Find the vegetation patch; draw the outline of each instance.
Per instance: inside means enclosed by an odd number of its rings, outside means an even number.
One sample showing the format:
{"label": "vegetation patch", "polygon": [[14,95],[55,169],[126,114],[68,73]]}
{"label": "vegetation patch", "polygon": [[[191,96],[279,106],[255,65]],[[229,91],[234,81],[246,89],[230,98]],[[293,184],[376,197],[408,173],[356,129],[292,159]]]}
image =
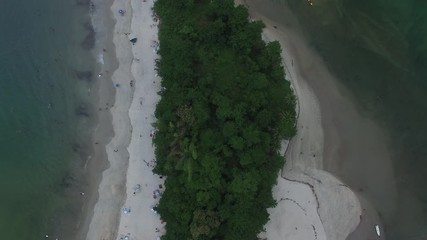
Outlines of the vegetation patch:
{"label": "vegetation patch", "polygon": [[271,191],[285,159],[279,155],[280,139],[295,136],[295,97],[290,88],[290,83],[284,79],[284,70],[281,63],[281,49],[278,42],[265,43],[261,38],[263,22],[249,22],[247,9],[242,6],[235,7],[232,0],[157,0],[155,10],[161,21],[159,33],[161,59],[158,63],[158,72],[162,79],[161,99],[155,111],[157,132],[154,140],[157,164],[153,172],[166,177],[165,190],[158,206],[158,211],[166,224],[166,233],[161,239],[166,240],[207,240],[211,239],[240,240],[255,240],[268,220],[267,208],[276,206]]}

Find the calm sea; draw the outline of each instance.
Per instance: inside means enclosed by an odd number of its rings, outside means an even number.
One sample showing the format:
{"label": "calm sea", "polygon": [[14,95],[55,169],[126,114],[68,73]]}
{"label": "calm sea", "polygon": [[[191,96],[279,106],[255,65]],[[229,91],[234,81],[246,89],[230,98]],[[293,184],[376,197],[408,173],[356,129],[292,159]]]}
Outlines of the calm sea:
{"label": "calm sea", "polygon": [[46,233],[53,237],[59,237],[58,229],[64,228],[65,223],[70,224],[68,235],[78,228],[77,222],[80,216],[79,210],[83,201],[79,192],[84,190],[84,181],[78,171],[84,165],[89,153],[87,146],[90,136],[90,129],[94,123],[92,108],[93,97],[90,93],[94,62],[91,51],[95,43],[91,23],[89,2],[84,0],[1,0],[0,5],[0,66],[0,230],[1,239],[44,239]]}
{"label": "calm sea", "polygon": [[388,202],[380,197],[367,197],[379,212],[380,217],[384,224],[387,239],[396,240],[404,240],[427,239],[427,193],[426,189],[427,177],[427,2],[419,0],[300,0],[266,0],[261,4],[273,6],[279,2],[288,4],[299,19],[303,29],[310,37],[310,44],[322,55],[331,71],[354,95],[361,113],[374,119],[387,130],[391,138],[390,148],[394,170],[395,182],[389,184],[397,186],[397,199],[392,199]]}

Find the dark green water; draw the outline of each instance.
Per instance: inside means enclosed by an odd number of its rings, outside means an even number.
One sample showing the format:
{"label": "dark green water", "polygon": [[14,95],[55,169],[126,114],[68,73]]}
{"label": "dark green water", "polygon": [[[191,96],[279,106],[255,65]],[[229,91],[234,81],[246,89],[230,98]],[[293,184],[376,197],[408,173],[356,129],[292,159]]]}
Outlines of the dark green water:
{"label": "dark green water", "polygon": [[398,193],[397,201],[393,209],[388,208],[389,204],[372,200],[384,223],[387,239],[398,240],[427,239],[427,192],[425,187],[427,182],[427,2],[419,0],[313,0],[313,7],[306,0],[285,0],[297,16],[304,29],[310,36],[311,44],[324,58],[329,68],[355,96],[360,112],[373,118],[390,133],[394,172]]}
{"label": "dark green water", "polygon": [[[46,233],[53,233],[66,224],[77,220],[81,202],[79,193],[81,181],[77,172],[86,159],[85,145],[90,137],[90,128],[94,125],[91,116],[82,116],[82,111],[91,112],[88,102],[92,101],[87,91],[91,83],[77,71],[92,70],[94,60],[90,52],[91,39],[87,37],[90,23],[89,8],[86,3],[72,0],[1,0],[0,5],[1,12],[0,17],[0,143],[0,239],[43,239]],[[70,234],[74,229],[72,225],[68,226]]]}

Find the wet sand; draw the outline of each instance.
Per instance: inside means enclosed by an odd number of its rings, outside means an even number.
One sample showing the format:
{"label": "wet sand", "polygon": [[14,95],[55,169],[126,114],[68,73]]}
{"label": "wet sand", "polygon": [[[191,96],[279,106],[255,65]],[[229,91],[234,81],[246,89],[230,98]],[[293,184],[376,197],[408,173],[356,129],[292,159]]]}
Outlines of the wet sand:
{"label": "wet sand", "polygon": [[[109,165],[106,147],[113,137],[114,133],[112,123],[112,117],[110,109],[115,103],[115,90],[111,81],[112,73],[117,67],[117,61],[115,53],[115,48],[112,42],[112,33],[107,33],[102,55],[102,64],[97,67],[97,71],[92,74],[91,78],[94,83],[93,90],[87,94],[96,94],[97,98],[94,108],[97,124],[95,127],[92,138],[91,154],[86,162],[84,169],[88,177],[86,187],[81,189],[85,203],[82,208],[83,216],[78,224],[80,228],[75,239],[85,239],[88,233],[91,222],[94,216],[94,210],[99,198],[98,188],[102,179],[103,171],[107,169]],[[110,14],[109,9],[97,8],[98,14]],[[111,17],[106,17],[106,25],[114,25]]]}
{"label": "wet sand", "polygon": [[[94,207],[99,200],[98,188],[102,178],[102,174],[109,166],[106,149],[106,145],[110,142],[114,134],[110,109],[114,105],[115,99],[115,90],[111,80],[111,74],[117,66],[117,62],[112,41],[112,33],[108,33],[102,37],[107,38],[103,43],[102,64],[98,64],[95,69],[79,71],[73,69],[73,73],[78,80],[88,82],[89,87],[85,93],[92,102],[76,109],[76,114],[92,123],[93,128],[89,130],[90,136],[88,133],[89,140],[87,140],[88,145],[84,145],[77,143],[73,146],[73,150],[79,155],[82,161],[72,168],[68,177],[71,179],[72,185],[67,191],[67,197],[75,199],[79,207],[74,209],[66,209],[71,213],[67,213],[56,220],[52,223],[60,225],[54,234],[49,234],[49,237],[58,237],[58,239],[85,239],[89,229],[90,223],[94,214]],[[85,25],[94,45],[96,34],[91,24],[87,21]],[[105,6],[97,6],[95,13],[100,15],[109,14],[110,10],[106,11]],[[105,24],[113,26],[112,18],[104,17]],[[98,55],[97,49],[87,48],[93,54]],[[73,218],[67,218],[66,214],[70,214]],[[82,7],[89,7],[89,2]]]}

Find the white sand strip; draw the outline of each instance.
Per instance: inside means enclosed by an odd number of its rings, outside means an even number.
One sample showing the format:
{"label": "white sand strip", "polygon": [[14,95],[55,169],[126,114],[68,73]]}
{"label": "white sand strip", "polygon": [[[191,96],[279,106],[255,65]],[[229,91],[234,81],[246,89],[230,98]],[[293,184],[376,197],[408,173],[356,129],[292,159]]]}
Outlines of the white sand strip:
{"label": "white sand strip", "polygon": [[266,233],[261,235],[269,240],[282,240],[286,239],[295,240],[308,240],[313,239],[322,240],[326,240],[326,235],[317,211],[316,205],[317,205],[315,197],[310,187],[304,184],[289,181],[278,176],[278,184],[273,188],[274,198],[278,201],[278,205],[274,208],[269,210],[270,220],[266,226]]}
{"label": "white sand strip", "polygon": [[[132,14],[131,28],[129,39],[137,38],[137,42],[132,47],[133,56],[134,60],[131,66],[131,70],[134,81],[134,93],[132,103],[129,111],[129,115],[132,127],[132,134],[130,143],[128,148],[129,156],[129,166],[127,172],[126,195],[126,199],[122,208],[118,233],[119,240],[127,236],[132,240],[143,239],[151,239],[155,240],[160,235],[163,230],[159,215],[150,210],[158,202],[159,198],[153,199],[153,192],[157,189],[163,191],[159,187],[163,182],[158,175],[152,174],[152,168],[155,163],[154,149],[150,135],[153,129],[151,125],[155,120],[154,113],[156,105],[160,97],[157,93],[160,91],[160,79],[156,77],[155,64],[155,59],[160,57],[154,52],[153,41],[158,41],[157,36],[157,22],[153,21],[152,12],[153,1],[131,0]],[[128,214],[123,213],[123,208],[130,208],[131,212]],[[135,186],[141,185],[141,191],[135,191]]]}

